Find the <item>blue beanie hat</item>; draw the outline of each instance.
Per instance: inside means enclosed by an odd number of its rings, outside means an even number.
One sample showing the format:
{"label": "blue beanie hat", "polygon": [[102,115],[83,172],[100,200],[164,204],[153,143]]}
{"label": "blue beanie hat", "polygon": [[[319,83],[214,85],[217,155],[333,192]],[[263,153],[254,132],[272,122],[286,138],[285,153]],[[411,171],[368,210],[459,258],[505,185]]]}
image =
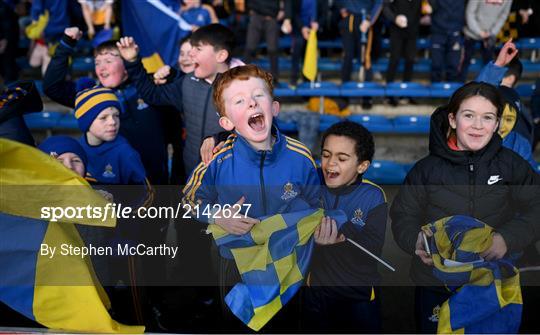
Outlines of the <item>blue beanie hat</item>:
{"label": "blue beanie hat", "polygon": [[83,148],[78,141],[68,136],[62,135],[54,136],[48,138],[37,147],[42,151],[49,155],[53,154],[60,155],[67,152],[75,154],[81,159],[86,169],[87,166],[87,156]]}
{"label": "blue beanie hat", "polygon": [[111,89],[102,87],[96,87],[81,91],[77,95],[75,103],[75,117],[77,118],[79,127],[82,132],[87,132],[95,118],[105,109],[109,107],[114,107],[121,111],[121,106],[118,99],[115,94]]}

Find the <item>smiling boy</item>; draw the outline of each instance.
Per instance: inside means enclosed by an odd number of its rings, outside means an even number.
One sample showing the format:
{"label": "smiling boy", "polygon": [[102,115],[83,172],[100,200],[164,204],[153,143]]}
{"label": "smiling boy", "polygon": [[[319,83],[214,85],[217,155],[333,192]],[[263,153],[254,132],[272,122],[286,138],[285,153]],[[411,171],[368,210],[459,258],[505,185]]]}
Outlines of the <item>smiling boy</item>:
{"label": "smiling boy", "polygon": [[186,137],[183,155],[185,171],[190,174],[200,161],[199,150],[204,138],[220,132],[216,108],[212,102],[212,84],[218,75],[228,70],[232,57],[232,52],[235,44],[233,32],[228,28],[220,24],[211,24],[200,28],[192,34],[190,39],[192,46],[190,53],[193,63],[194,71],[166,85],[156,85],[149,79],[140,59],[137,44],[131,37],[122,37],[117,45],[130,78],[135,82],[137,89],[148,103],[158,106],[172,106],[182,112],[186,130]]}

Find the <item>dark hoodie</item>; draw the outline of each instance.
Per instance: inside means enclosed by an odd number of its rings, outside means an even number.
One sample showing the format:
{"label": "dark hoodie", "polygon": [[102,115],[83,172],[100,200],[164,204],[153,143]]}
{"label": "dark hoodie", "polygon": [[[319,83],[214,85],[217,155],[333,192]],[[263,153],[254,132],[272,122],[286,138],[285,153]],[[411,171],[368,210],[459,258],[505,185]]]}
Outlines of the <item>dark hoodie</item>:
{"label": "dark hoodie", "polygon": [[532,242],[535,236],[540,236],[540,197],[539,178],[527,162],[514,152],[502,146],[500,136],[494,135],[488,144],[477,152],[452,150],[447,144],[448,113],[444,108],[440,108],[432,115],[430,132],[429,155],[417,162],[408,175],[393,203],[390,212],[393,233],[396,241],[403,250],[413,256],[411,267],[411,276],[416,285],[442,285],[432,274],[432,268],[425,265],[414,255],[415,245],[421,226],[445,217],[459,214],[472,216],[490,225],[504,237],[509,253],[519,251]]}

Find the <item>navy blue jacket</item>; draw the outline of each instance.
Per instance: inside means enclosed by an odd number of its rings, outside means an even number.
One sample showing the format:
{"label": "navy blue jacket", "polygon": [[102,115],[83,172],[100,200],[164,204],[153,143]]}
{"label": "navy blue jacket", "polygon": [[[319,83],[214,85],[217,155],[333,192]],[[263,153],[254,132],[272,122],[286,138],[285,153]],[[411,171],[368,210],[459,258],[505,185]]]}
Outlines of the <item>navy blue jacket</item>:
{"label": "navy blue jacket", "polygon": [[[320,286],[319,289],[329,295],[339,298],[367,301],[371,299],[372,286],[378,285],[380,281],[380,276],[377,271],[377,261],[372,258],[347,241],[336,245],[321,246],[317,245],[314,254],[311,265],[310,286]],[[377,255],[381,255],[384,243],[387,217],[387,205],[384,191],[378,186],[360,177],[357,181],[351,185],[336,189],[323,188],[321,194],[323,208],[328,210],[339,209],[345,212],[349,220],[341,229],[341,233]]]}
{"label": "navy blue jacket", "polygon": [[431,33],[448,34],[462,31],[465,24],[465,1],[447,0],[429,0],[433,10],[431,30]]}

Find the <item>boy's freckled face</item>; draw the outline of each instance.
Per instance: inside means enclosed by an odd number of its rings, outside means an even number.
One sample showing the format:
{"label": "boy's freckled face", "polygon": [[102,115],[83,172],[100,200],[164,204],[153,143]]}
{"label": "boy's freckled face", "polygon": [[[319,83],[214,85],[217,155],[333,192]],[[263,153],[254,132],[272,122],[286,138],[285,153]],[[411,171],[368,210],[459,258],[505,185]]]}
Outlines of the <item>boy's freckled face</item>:
{"label": "boy's freckled face", "polygon": [[75,154],[70,152],[66,152],[56,157],[56,159],[66,167],[71,170],[78,174],[79,176],[84,177],[85,173],[85,167],[83,163],[83,162],[79,156]]}
{"label": "boy's freckled face", "polygon": [[277,116],[279,112],[279,103],[274,101],[263,79],[251,77],[247,80],[234,80],[223,92],[223,100],[225,104],[226,117],[232,124],[238,133],[244,137],[249,142],[253,144],[269,142],[273,117]]}
{"label": "boy's freckled face", "polygon": [[118,109],[114,107],[109,107],[100,112],[89,128],[89,132],[94,136],[99,139],[106,142],[114,140],[117,137],[120,125],[120,118],[119,120],[120,113]]}
{"label": "boy's freckled face", "polygon": [[325,140],[322,152],[321,166],[326,185],[330,188],[335,188],[351,184],[356,180],[360,166],[355,148],[356,142],[350,138],[345,136],[329,135]]}
{"label": "boy's freckled face", "polygon": [[206,44],[197,44],[199,45],[194,45],[190,51],[190,55],[192,59],[194,68],[194,73],[195,77],[203,79],[213,79],[217,73],[218,61],[218,52],[215,51],[213,46]]}
{"label": "boy's freckled face", "polygon": [[127,77],[127,73],[123,63],[122,59],[117,51],[106,51],[99,54],[95,57],[95,71],[99,81],[104,87],[111,88],[115,88],[119,86]]}

